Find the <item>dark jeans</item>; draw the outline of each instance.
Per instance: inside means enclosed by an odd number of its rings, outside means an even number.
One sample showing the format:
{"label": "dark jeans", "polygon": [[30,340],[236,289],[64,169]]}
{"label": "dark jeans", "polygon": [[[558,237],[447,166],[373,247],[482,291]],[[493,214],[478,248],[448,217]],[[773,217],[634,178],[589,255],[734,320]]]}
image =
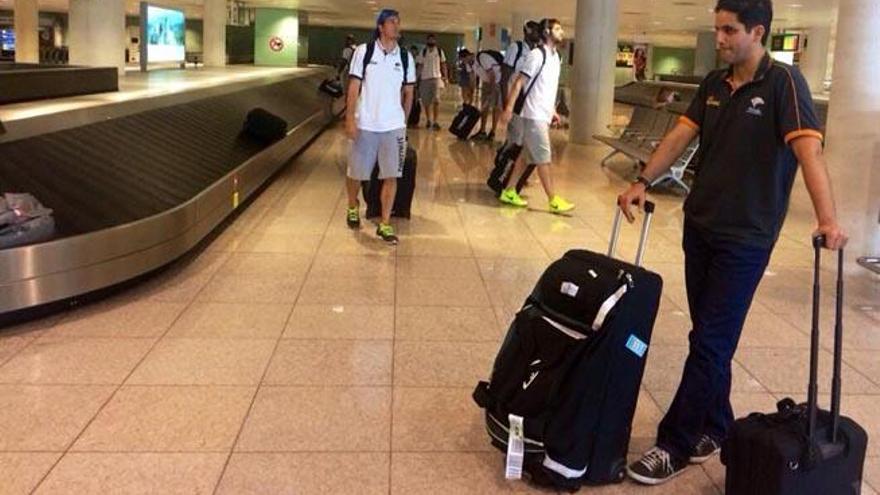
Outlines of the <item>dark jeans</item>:
{"label": "dark jeans", "polygon": [[754,247],[716,238],[686,222],[683,241],[688,299],[693,328],[689,335],[690,347],[681,382],[673,402],[659,426],[657,444],[679,458],[689,458],[700,437],[705,434],[720,442],[724,439],[734,418],[730,402],[731,380],[731,364],[752,299],[767,266],[772,249]]}

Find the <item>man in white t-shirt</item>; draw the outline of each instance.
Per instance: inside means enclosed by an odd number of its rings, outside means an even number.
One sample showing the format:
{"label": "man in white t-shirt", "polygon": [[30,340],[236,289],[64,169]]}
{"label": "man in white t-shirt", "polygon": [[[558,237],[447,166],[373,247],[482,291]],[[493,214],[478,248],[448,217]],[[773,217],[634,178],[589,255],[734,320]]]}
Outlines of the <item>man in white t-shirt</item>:
{"label": "man in white t-shirt", "polygon": [[[510,45],[507,50],[502,67],[502,79],[501,84],[504,96],[504,101],[506,102],[513,84],[515,75],[521,73],[530,52],[541,43],[541,25],[535,21],[527,21],[523,27],[523,40]],[[522,146],[523,136],[523,130],[522,121],[519,115],[514,114],[507,126],[507,134],[505,143],[503,147],[507,148],[512,145]]]}
{"label": "man in white t-shirt", "polygon": [[426,114],[428,129],[441,130],[440,126],[437,122],[439,111],[439,91],[447,81],[447,69],[446,65],[447,59],[444,51],[436,44],[436,35],[430,34],[426,38],[427,44],[422,50],[417,59],[417,64],[419,76],[419,95]]}
{"label": "man in white t-shirt", "polygon": [[[495,50],[483,50],[476,55],[475,71],[481,84],[481,119],[479,132],[472,138],[476,141],[493,141],[498,121],[499,111],[503,105],[501,86],[503,56]],[[486,126],[490,110],[492,114],[492,124],[490,133],[486,135]]]}
{"label": "man in white t-shirt", "polygon": [[338,64],[338,72],[337,76],[343,83],[343,88],[347,87],[347,80],[351,62],[356,46],[355,38],[352,34],[346,35],[346,37],[340,60]]}
{"label": "man in white t-shirt", "polygon": [[[515,111],[521,116],[523,125],[523,143],[524,155],[518,161],[510,183],[515,184],[514,178],[522,174],[524,161],[536,164],[539,176],[549,200],[549,210],[553,213],[564,213],[573,209],[574,205],[556,194],[551,173],[552,151],[549,130],[552,123],[559,118],[555,111],[561,65],[561,61],[558,49],[564,38],[564,33],[561,23],[555,19],[543,19],[541,23],[543,45],[531,50],[521,71],[515,76],[501,121],[505,125],[511,120]],[[529,204],[519,196],[514,187],[509,187],[502,192],[499,199],[502,203],[523,207]],[[521,94],[525,95],[524,99],[520,98]]]}
{"label": "man in white t-shirt", "polygon": [[396,195],[397,181],[402,175],[406,151],[406,119],[413,102],[413,86],[416,82],[415,63],[412,56],[398,44],[400,25],[399,13],[390,9],[381,10],[377,20],[377,30],[373,41],[357,47],[352,58],[346,110],[346,133],[353,142],[349,159],[347,187],[348,198],[347,223],[353,229],[360,227],[360,211],[358,197],[362,181],[369,181],[378,160],[379,178],[383,181],[381,195],[382,215],[376,234],[390,244],[398,244],[398,239],[390,222],[392,206]]}

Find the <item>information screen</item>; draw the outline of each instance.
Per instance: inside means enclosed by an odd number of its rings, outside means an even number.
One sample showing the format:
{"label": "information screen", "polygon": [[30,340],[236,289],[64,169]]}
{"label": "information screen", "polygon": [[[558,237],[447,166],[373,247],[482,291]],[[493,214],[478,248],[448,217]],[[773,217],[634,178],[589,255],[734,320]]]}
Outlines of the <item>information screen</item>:
{"label": "information screen", "polygon": [[148,63],[165,62],[181,62],[185,60],[185,17],[182,11],[164,8],[152,5],[146,5],[146,19],[141,19],[145,23],[145,39],[147,46],[147,59]]}
{"label": "information screen", "polygon": [[0,29],[0,50],[5,51],[15,51],[15,35],[13,29]]}

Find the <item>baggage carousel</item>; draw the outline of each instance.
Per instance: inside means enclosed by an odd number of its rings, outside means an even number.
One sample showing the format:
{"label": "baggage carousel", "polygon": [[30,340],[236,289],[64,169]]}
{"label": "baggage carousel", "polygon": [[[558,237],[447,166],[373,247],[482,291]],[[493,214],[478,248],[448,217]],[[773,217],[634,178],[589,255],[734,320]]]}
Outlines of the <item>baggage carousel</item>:
{"label": "baggage carousel", "polygon": [[[319,84],[333,71],[323,68],[306,68],[238,78],[230,82],[183,84],[179,80],[147,94],[131,92],[129,99],[117,97],[96,106],[83,99],[79,107],[56,113],[43,111],[38,107],[0,108],[8,132],[0,137],[0,192],[28,192],[55,211],[56,236],[47,242],[0,251],[0,324],[41,307],[114,286],[161,268],[193,249],[225,219],[250,198],[296,154],[305,148],[341,111],[343,102],[318,93]],[[286,138],[267,146],[240,134],[247,112],[259,106],[285,119],[290,124]]]}

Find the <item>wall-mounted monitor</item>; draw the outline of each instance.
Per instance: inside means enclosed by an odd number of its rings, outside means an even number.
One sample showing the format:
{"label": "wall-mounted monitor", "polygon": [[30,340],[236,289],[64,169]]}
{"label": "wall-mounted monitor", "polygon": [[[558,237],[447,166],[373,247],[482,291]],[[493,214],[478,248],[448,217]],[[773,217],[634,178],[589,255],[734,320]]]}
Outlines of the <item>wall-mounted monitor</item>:
{"label": "wall-mounted monitor", "polygon": [[147,70],[148,64],[163,63],[183,63],[185,59],[185,16],[183,11],[159,6],[141,1],[140,8],[141,41],[140,46],[141,55],[140,60],[142,70]]}
{"label": "wall-mounted monitor", "polygon": [[11,52],[15,51],[15,34],[13,29],[5,28],[0,29],[0,50],[5,51]]}
{"label": "wall-mounted monitor", "polygon": [[782,34],[772,36],[771,41],[771,51],[776,52],[796,52],[800,51],[800,34]]}

